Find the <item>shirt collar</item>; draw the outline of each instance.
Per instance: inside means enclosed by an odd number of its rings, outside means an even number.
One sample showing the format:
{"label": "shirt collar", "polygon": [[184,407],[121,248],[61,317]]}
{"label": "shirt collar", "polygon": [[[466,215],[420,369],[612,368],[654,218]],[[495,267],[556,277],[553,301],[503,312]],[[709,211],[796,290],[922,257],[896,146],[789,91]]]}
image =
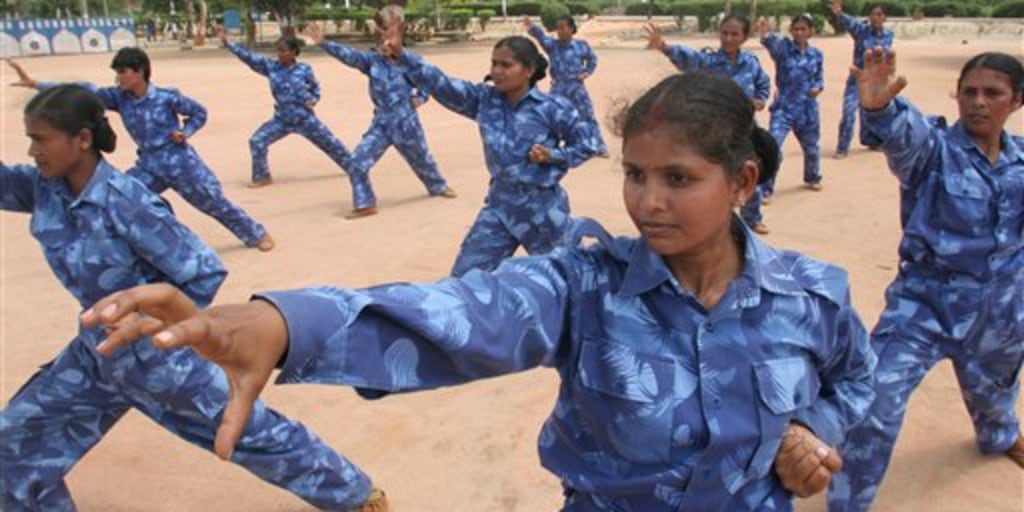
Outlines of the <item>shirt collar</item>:
{"label": "shirt collar", "polygon": [[73,197],[63,178],[54,178],[55,190],[69,206],[68,208],[72,209],[82,203],[90,203],[102,206],[105,200],[109,179],[115,171],[111,165],[101,158],[91,178],[77,198]]}
{"label": "shirt collar", "polygon": [[[738,219],[734,217],[733,227],[744,240],[744,256],[743,269],[737,279],[749,280],[758,288],[777,294],[790,295],[800,295],[806,293],[796,279],[783,264],[777,251],[764,243]],[[662,258],[648,248],[645,241],[641,237],[634,245],[619,293],[623,295],[637,295],[653,290],[667,281],[677,282]]]}
{"label": "shirt collar", "polygon": [[[1004,129],[1000,136],[1002,148],[999,161],[1013,162],[1018,161],[1024,162],[1024,151],[1018,145],[1017,141]],[[951,139],[958,145],[966,151],[974,151],[984,157],[982,152],[973,139],[967,132],[962,122],[958,120],[952,127],[949,132]]]}
{"label": "shirt collar", "polygon": [[155,97],[158,94],[157,87],[151,82],[147,84],[146,91],[142,96],[137,98],[128,91],[122,91],[123,95],[124,94],[133,101],[137,102],[141,102]]}

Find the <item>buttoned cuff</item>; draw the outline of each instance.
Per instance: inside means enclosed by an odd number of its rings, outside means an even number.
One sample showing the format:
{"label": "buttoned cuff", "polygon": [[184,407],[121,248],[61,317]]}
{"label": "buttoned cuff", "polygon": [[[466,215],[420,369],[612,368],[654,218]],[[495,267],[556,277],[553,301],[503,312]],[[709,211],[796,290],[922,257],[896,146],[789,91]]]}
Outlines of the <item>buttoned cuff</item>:
{"label": "buttoned cuff", "polygon": [[815,405],[798,411],[794,416],[794,420],[810,429],[816,436],[829,446],[837,446],[844,440],[844,433],[835,420],[832,413],[822,410],[821,405]]}

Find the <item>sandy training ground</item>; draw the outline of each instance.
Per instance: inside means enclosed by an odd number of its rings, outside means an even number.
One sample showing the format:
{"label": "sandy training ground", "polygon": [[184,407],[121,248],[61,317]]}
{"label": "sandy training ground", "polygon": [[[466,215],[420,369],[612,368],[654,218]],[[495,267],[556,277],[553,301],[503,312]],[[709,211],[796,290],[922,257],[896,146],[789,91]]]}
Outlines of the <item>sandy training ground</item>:
{"label": "sandy training ground", "polygon": [[[183,52],[168,50],[153,52],[154,84],[177,87],[209,108],[209,121],[191,142],[222,180],[226,194],[268,227],[279,246],[268,255],[245,249],[226,229],[167,192],[180,218],[219,252],[230,272],[218,302],[245,301],[251,292],[326,283],[354,287],[399,280],[434,280],[447,274],[463,236],[481,205],[488,180],[476,125],[432,102],[420,110],[429,144],[458,199],[431,198],[396,152],[389,151],[371,174],[382,214],[355,222],[341,218],[351,207],[350,187],[329,158],[299,136],[288,137],[272,147],[269,160],[276,184],[265,189],[246,189],[251,169],[247,138],[273,112],[268,83],[224,50]],[[366,402],[345,388],[302,385],[272,387],[263,396],[271,405],[310,426],[330,444],[362,466],[389,494],[395,511],[535,511],[556,509],[562,500],[559,482],[539,466],[535,437],[554,402],[558,378],[552,370],[537,370],[460,387]],[[826,53],[826,88],[821,97],[824,191],[811,193],[800,186],[802,158],[794,137],[788,138],[776,199],[765,209],[769,243],[839,264],[850,272],[856,306],[870,329],[883,306],[883,291],[895,274],[899,236],[897,183],[886,168],[883,155],[855,147],[847,160],[832,161],[843,85],[851,55],[850,38],[813,39]],[[174,437],[140,414],[131,411],[71,472],[67,481],[83,511],[295,511],[308,509],[302,501]],[[1013,512],[1024,508],[1024,474],[1007,459],[981,457],[974,447],[972,429],[949,364],[941,363],[915,393],[876,511]],[[54,357],[75,334],[78,306],[52,275],[28,229],[28,215],[0,213],[0,397],[6,401],[39,366]],[[956,106],[951,97],[959,69],[969,56],[992,48],[1021,55],[1020,42],[897,41],[901,71],[911,81],[906,93],[922,110],[955,119]],[[350,149],[354,148],[373,115],[365,77],[319,52],[300,56],[314,66],[324,92],[317,113]],[[618,98],[632,98],[674,70],[668,60],[635,41],[618,48],[599,47],[599,69],[588,85],[600,115],[607,115]],[[614,234],[635,234],[620,200],[619,142],[606,131],[613,158],[591,160],[564,179],[575,214],[596,217]],[[21,63],[35,78],[113,83],[109,54],[27,59]],[[32,92],[5,87],[14,78],[4,65],[2,158],[5,163],[30,163],[20,112]],[[488,71],[489,45],[423,48],[428,59],[456,77],[479,79]],[[124,170],[134,161],[134,147],[119,120],[112,120],[120,140],[112,162]],[[747,44],[774,77],[768,53],[752,40]],[[821,496],[797,504],[800,511],[823,510]],[[717,45],[715,38],[682,40],[696,46]],[[1022,133],[1022,115],[1011,117],[1011,132]],[[767,127],[767,112],[758,116]]]}

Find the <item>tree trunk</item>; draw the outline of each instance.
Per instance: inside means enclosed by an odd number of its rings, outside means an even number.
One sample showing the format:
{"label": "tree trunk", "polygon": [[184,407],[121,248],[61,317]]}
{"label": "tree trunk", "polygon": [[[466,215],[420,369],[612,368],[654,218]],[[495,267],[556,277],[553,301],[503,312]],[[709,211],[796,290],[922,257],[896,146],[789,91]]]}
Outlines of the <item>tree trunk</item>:
{"label": "tree trunk", "polygon": [[205,44],[205,32],[207,23],[208,7],[206,0],[198,0],[199,4],[199,13],[196,36],[195,39],[195,46],[200,47]]}
{"label": "tree trunk", "polygon": [[725,3],[723,8],[723,12],[726,16],[727,15],[731,14],[731,4],[732,4],[731,0],[725,0]]}
{"label": "tree trunk", "polygon": [[186,15],[186,30],[185,32],[186,38],[190,38],[194,37],[195,19],[194,7],[192,0],[184,0]]}
{"label": "tree trunk", "polygon": [[758,4],[758,0],[751,0],[751,12],[749,18],[752,24],[756,26],[758,18],[757,12]]}
{"label": "tree trunk", "polygon": [[257,11],[254,0],[249,0],[248,7],[249,7],[247,15],[245,18],[246,22],[246,43],[249,48],[255,47],[256,39],[256,32],[257,28],[256,21],[253,16]]}

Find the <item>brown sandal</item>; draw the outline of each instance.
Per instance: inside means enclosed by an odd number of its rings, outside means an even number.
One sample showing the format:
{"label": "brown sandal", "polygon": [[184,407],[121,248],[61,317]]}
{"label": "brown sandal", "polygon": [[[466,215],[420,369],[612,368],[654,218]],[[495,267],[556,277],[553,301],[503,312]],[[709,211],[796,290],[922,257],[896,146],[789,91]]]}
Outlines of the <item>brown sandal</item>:
{"label": "brown sandal", "polygon": [[379,488],[375,487],[371,489],[366,502],[354,512],[389,512],[390,509],[384,491]]}
{"label": "brown sandal", "polygon": [[361,208],[355,209],[345,215],[346,219],[352,220],[374,215],[378,213],[377,207],[367,207],[365,208]]}
{"label": "brown sandal", "polygon": [[1024,436],[1019,435],[1015,443],[1005,452],[1006,456],[1015,462],[1019,467],[1024,468]]}

